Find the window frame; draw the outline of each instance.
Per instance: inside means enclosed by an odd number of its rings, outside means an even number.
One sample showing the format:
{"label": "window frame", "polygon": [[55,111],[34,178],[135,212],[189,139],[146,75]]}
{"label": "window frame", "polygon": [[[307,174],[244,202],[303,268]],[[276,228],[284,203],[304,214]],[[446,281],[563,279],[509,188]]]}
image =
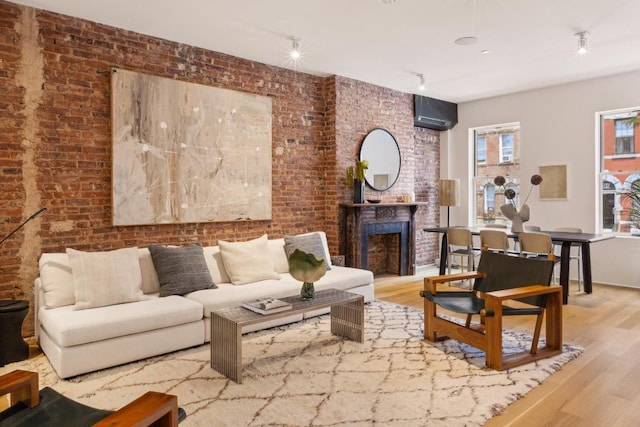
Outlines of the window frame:
{"label": "window frame", "polygon": [[[499,134],[499,163],[514,163],[515,151],[515,136],[514,132],[505,132]],[[508,159],[509,160],[505,160],[505,156],[506,146],[511,152]],[[510,139],[510,148],[509,144],[505,144],[504,140],[508,135]]]}
{"label": "window frame", "polygon": [[[479,164],[486,164],[487,162],[487,157],[486,136],[484,135],[480,136],[476,136],[475,140],[476,154],[476,162]],[[479,142],[482,141],[483,146],[482,151],[479,147]],[[480,154],[481,152],[485,154],[484,155],[481,159]]]}
{"label": "window frame", "polygon": [[[614,151],[614,155],[626,155],[635,154],[634,140],[635,138],[635,126],[629,123],[629,118],[616,118],[614,121],[615,138]],[[623,126],[618,126],[623,124],[626,129],[622,129]],[[622,132],[625,135],[621,135]]]}
{"label": "window frame", "polygon": [[[469,185],[474,190],[469,192],[469,198],[468,223],[475,226],[490,223],[497,223],[509,225],[510,221],[504,216],[499,208],[504,198],[504,188],[494,185],[495,176],[501,175],[518,187],[520,170],[519,157],[519,149],[521,137],[521,126],[519,121],[468,128],[469,164]],[[501,134],[513,134],[513,163],[499,163],[500,150],[499,143]],[[478,162],[477,150],[478,152],[477,142],[478,138],[485,138],[487,162]],[[492,201],[486,199],[486,189],[489,184],[495,187],[493,206],[491,206]]]}
{"label": "window frame", "polygon": [[[640,180],[640,145],[635,140],[639,136],[637,128],[640,128],[640,106],[615,110],[598,112],[596,116],[596,122],[599,138],[597,144],[599,148],[598,169],[599,176],[598,185],[598,198],[596,202],[596,228],[598,232],[607,233],[623,236],[640,236],[640,231],[633,223],[627,195],[634,181]],[[619,142],[620,138],[631,138],[630,142]],[[621,124],[633,122],[631,126]]]}

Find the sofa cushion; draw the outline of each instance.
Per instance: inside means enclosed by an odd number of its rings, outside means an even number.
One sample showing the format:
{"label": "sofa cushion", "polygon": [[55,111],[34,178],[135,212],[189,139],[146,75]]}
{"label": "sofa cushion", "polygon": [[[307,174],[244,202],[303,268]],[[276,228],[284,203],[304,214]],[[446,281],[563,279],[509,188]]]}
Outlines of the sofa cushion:
{"label": "sofa cushion", "polygon": [[153,262],[150,252],[148,248],[139,248],[138,253],[142,279],[142,283],[141,288],[144,294],[149,294],[158,293],[160,289],[159,281]]}
{"label": "sofa cushion", "polygon": [[69,258],[73,274],[75,301],[74,310],[80,310],[142,300],[144,296],[141,289],[142,281],[137,247],[133,247],[101,252],[85,252],[68,248],[66,252]]}
{"label": "sofa cushion", "polygon": [[[294,279],[289,273],[281,274],[281,280],[267,280],[260,282],[251,283],[241,286],[235,286],[229,283],[221,283],[215,293],[207,291],[198,291],[184,295],[187,298],[199,302],[203,307],[205,317],[210,317],[210,311],[231,307],[240,306],[242,302],[258,298],[269,297],[279,298],[288,296],[299,295],[302,285],[301,281]],[[331,270],[326,272],[325,276],[314,283],[315,290],[337,289],[346,291],[373,283],[373,273],[367,270],[347,267],[334,266]]]}
{"label": "sofa cushion", "polygon": [[329,254],[325,251],[322,239],[319,233],[312,233],[310,234],[306,234],[294,236],[285,236],[284,238],[286,255],[287,255],[287,260],[295,250],[298,249],[304,252],[314,255],[317,259],[325,261],[326,270],[331,270],[331,264]]}
{"label": "sofa cushion", "polygon": [[151,296],[146,300],[132,303],[101,307],[89,310],[73,311],[72,306],[62,307],[52,310],[40,310],[38,314],[38,320],[45,331],[59,346],[67,347],[119,337],[188,323],[200,320],[203,315],[202,306],[198,303],[179,296],[172,296],[161,298],[156,294]]}
{"label": "sofa cushion", "polygon": [[75,304],[75,294],[72,270],[69,258],[66,253],[46,253],[41,255],[39,262],[39,269],[44,299],[43,303],[46,308],[53,308]]}
{"label": "sofa cushion", "polygon": [[275,272],[272,260],[270,259],[267,243],[267,236],[266,234],[258,238],[243,242],[229,242],[221,240],[218,241],[225,269],[234,285],[239,285],[271,279],[279,280],[280,276]]}
{"label": "sofa cushion", "polygon": [[269,255],[273,263],[274,267],[274,271],[277,273],[287,273],[289,270],[288,261],[286,253],[285,248],[284,238],[280,238],[276,239],[269,239],[267,244]]}
{"label": "sofa cushion", "polygon": [[192,244],[184,247],[169,247],[153,245],[149,246],[149,250],[157,273],[160,286],[160,297],[171,295],[183,295],[196,290],[217,288],[213,281],[205,260],[202,246],[199,244]]}
{"label": "sofa cushion", "polygon": [[204,246],[203,250],[206,262],[210,273],[214,283],[218,284],[221,283],[230,283],[231,281],[225,269],[223,264],[222,257],[219,246]]}

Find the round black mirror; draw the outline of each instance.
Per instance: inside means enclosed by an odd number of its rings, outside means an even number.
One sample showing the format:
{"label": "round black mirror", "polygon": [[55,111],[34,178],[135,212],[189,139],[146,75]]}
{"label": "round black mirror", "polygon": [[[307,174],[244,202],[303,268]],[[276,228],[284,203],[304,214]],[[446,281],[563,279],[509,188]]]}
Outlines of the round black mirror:
{"label": "round black mirror", "polygon": [[392,187],[398,179],[400,173],[401,159],[399,146],[394,136],[387,130],[380,128],[376,128],[369,132],[364,139],[361,146],[359,156],[359,161],[366,160],[369,162],[369,166],[365,173],[365,178],[368,185],[372,188],[379,191],[385,191]]}

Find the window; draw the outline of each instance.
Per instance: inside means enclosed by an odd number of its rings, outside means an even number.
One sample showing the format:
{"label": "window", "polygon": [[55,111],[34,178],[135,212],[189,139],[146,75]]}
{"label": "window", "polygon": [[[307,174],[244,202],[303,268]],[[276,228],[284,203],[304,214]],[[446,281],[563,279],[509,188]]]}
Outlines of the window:
{"label": "window", "polygon": [[487,216],[486,214],[493,214],[495,211],[495,187],[492,183],[488,183],[484,189],[484,200],[483,213]]}
{"label": "window", "polygon": [[507,133],[505,134],[500,134],[500,163],[509,163],[513,162],[514,158],[514,133]]}
{"label": "window", "polygon": [[634,234],[638,232],[638,221],[635,216],[638,210],[628,196],[629,192],[634,189],[634,183],[640,180],[640,153],[636,152],[636,136],[640,120],[638,107],[599,113],[600,141],[600,189],[598,215],[599,231],[606,232],[614,232],[620,234]]}
{"label": "window", "polygon": [[483,136],[478,136],[476,140],[476,159],[477,163],[486,163],[486,138]]}
{"label": "window", "polygon": [[[471,166],[470,174],[473,178],[473,200],[471,205],[469,221],[471,225],[479,225],[492,222],[504,224],[509,224],[508,219],[504,217],[499,207],[504,203],[504,189],[513,188],[519,195],[519,184],[520,166],[518,162],[519,154],[520,128],[519,123],[503,124],[474,128],[469,141],[469,151],[475,154],[474,162]],[[494,180],[497,175],[505,176],[507,183],[505,187],[498,187],[494,184]]]}
{"label": "window", "polygon": [[616,221],[615,220],[615,184],[606,180],[602,182],[603,189],[602,202],[602,206],[603,230],[610,231],[616,231],[614,229]]}
{"label": "window", "polygon": [[615,154],[634,154],[634,131],[635,127],[633,118],[627,118],[623,119],[615,119]]}

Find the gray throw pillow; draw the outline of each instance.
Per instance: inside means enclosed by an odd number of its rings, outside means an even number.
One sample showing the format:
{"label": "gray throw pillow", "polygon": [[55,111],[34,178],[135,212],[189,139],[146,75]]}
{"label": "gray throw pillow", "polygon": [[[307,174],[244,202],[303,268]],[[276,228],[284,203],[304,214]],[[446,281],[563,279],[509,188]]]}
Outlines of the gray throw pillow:
{"label": "gray throw pillow", "polygon": [[149,249],[158,278],[160,286],[160,297],[172,295],[183,295],[197,290],[217,288],[212,279],[205,260],[201,244],[190,244],[192,245],[181,247],[170,247],[150,245]]}
{"label": "gray throw pillow", "polygon": [[313,234],[308,234],[292,236],[284,236],[285,250],[288,259],[293,252],[297,249],[307,253],[313,254],[318,259],[324,260],[327,270],[331,270],[331,266],[329,257],[325,250],[320,233],[311,233]]}

